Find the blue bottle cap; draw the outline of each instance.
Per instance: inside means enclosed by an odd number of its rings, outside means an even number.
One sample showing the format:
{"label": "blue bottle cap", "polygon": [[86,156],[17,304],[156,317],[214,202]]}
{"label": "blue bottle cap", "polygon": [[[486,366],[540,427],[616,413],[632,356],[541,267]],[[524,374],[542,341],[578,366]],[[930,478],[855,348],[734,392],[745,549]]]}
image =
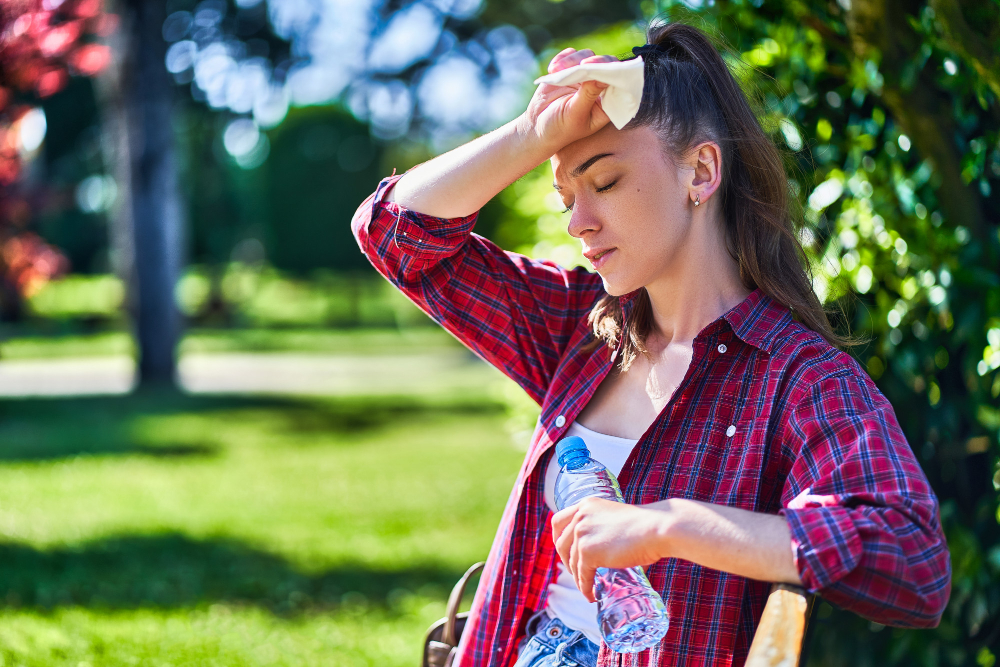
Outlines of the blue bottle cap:
{"label": "blue bottle cap", "polygon": [[585,442],[582,438],[575,436],[570,436],[559,441],[556,445],[556,454],[558,463],[560,467],[565,467],[570,460],[577,459],[585,459],[590,457],[590,452]]}

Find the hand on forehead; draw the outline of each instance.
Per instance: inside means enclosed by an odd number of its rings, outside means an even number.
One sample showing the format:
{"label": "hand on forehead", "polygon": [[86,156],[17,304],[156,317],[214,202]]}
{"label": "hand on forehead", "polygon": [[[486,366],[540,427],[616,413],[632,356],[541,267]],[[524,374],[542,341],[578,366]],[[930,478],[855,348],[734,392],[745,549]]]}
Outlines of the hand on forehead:
{"label": "hand on forehead", "polygon": [[621,62],[612,56],[594,56],[592,51],[572,51],[568,49],[558,55],[550,62],[548,75],[536,79],[535,83],[560,88],[574,89],[586,82],[592,81],[602,85],[604,89],[601,93],[601,107],[616,128],[621,129],[638,113],[644,87],[644,63],[640,57]]}

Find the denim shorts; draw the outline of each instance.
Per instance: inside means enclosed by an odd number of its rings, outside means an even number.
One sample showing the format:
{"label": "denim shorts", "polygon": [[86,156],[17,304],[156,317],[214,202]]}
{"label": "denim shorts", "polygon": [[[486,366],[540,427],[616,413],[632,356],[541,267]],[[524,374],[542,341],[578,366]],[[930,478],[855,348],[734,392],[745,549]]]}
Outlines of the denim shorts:
{"label": "denim shorts", "polygon": [[568,628],[557,618],[549,618],[544,610],[532,616],[527,625],[527,637],[521,644],[517,661],[513,667],[596,667],[599,647],[592,642],[581,632]]}

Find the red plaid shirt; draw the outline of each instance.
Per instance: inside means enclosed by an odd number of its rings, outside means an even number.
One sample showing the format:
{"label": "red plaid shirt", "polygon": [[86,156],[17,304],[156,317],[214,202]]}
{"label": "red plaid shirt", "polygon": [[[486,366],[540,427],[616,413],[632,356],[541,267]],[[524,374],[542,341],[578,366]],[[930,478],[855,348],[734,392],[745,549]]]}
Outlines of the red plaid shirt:
{"label": "red plaid shirt", "polygon": [[[795,562],[805,587],[835,604],[882,624],[919,627],[936,626],[950,592],[950,559],[940,524],[938,502],[903,436],[891,406],[856,362],[792,319],[789,310],[758,291],[699,333],[688,372],[670,401],[634,449],[618,478],[627,503],[639,504],[679,497],[786,516],[791,532]],[[599,276],[581,269],[569,270],[502,250],[472,232],[475,216],[440,220],[382,200],[399,176],[384,180],[359,209],[351,225],[361,247],[376,269],[469,348],[517,382],[542,407],[539,422],[500,523],[461,643],[457,665],[504,667],[512,662],[525,621],[532,611],[543,607],[557,559],[543,492],[544,470],[558,442],[612,367],[615,353],[603,346],[591,351],[587,314],[604,292]],[[659,646],[636,655],[618,655],[602,645],[598,665],[741,665],[745,661],[770,585],[672,558],[658,561],[647,573],[669,608],[670,630]],[[623,297],[626,318],[631,309],[630,297]]]}

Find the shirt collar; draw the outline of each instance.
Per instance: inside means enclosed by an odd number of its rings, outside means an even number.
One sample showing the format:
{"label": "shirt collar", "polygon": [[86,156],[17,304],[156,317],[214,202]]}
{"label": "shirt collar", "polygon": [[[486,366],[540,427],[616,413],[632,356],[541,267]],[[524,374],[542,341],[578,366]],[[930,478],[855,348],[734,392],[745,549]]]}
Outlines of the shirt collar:
{"label": "shirt collar", "polygon": [[[768,296],[758,288],[753,291],[746,299],[723,315],[722,319],[728,323],[736,336],[746,343],[755,347],[768,354],[772,351],[775,337],[779,331],[792,321],[789,309]],[[640,289],[618,297],[626,317]],[[702,335],[715,330],[721,320],[717,321],[703,330]]]}
{"label": "shirt collar", "polygon": [[632,302],[640,292],[641,288],[620,296],[619,297],[619,302],[623,307]]}
{"label": "shirt collar", "polygon": [[758,287],[746,299],[726,313],[723,317],[729,324],[736,336],[746,343],[770,354],[773,348],[777,334],[792,321],[791,314],[788,308],[782,305],[764,293]]}

